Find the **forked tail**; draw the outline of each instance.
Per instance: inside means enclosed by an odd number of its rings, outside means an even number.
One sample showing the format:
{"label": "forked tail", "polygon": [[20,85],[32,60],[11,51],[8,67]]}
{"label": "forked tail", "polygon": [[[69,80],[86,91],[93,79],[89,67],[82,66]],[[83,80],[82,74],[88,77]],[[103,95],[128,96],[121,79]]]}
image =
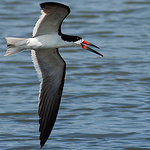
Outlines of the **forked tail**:
{"label": "forked tail", "polygon": [[7,43],[7,50],[5,55],[3,56],[6,56],[14,54],[19,52],[25,49],[26,41],[26,39],[24,38],[19,38],[9,37],[4,38],[6,39]]}

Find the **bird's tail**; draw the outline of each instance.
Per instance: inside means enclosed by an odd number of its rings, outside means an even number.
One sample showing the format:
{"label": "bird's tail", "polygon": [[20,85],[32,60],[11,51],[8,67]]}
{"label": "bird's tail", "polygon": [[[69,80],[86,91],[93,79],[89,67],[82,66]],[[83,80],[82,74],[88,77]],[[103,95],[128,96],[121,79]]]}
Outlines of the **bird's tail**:
{"label": "bird's tail", "polygon": [[25,47],[27,40],[24,38],[19,38],[9,37],[4,38],[6,39],[7,43],[7,50],[5,55],[3,56],[6,56],[14,54],[19,52],[25,49]]}

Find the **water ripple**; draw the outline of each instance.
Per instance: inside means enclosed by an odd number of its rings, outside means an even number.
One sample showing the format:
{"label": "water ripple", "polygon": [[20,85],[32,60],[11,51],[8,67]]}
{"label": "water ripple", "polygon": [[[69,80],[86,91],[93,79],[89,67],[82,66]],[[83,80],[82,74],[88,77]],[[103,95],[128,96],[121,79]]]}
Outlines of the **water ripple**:
{"label": "water ripple", "polygon": [[[104,55],[104,59],[98,56],[80,48],[64,48],[60,49],[61,54],[66,61],[67,65],[66,81],[58,117],[52,133],[44,148],[45,149],[76,149],[80,150],[87,149],[118,150],[122,149],[127,150],[146,150],[150,149],[150,138],[149,127],[150,121],[149,117],[150,109],[150,70],[149,72],[150,56],[149,50],[150,44],[150,30],[149,26],[150,22],[150,2],[146,0],[127,0],[101,1],[97,0],[67,1],[61,0],[61,2],[70,6],[72,11],[65,21],[62,26],[64,33],[79,35],[88,41],[100,47],[99,51]],[[0,58],[0,65],[1,69],[0,76],[0,85],[1,89],[0,94],[0,116],[1,120],[0,129],[0,147],[5,150],[28,149],[40,149],[39,143],[38,120],[38,100],[39,82],[30,57],[30,51],[27,50],[18,54],[7,57],[1,57],[5,54],[6,48],[5,36],[30,37],[32,34],[32,29],[40,14],[39,7],[40,0],[34,1],[5,0],[1,2],[0,11],[0,41],[1,45]]]}

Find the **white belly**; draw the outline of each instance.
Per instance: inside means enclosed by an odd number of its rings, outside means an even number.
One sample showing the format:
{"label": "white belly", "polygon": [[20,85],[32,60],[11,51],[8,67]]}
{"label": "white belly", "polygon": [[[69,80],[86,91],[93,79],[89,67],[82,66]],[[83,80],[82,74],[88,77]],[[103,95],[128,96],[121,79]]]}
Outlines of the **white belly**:
{"label": "white belly", "polygon": [[41,36],[36,37],[32,38],[29,38],[28,41],[28,47],[32,49],[39,49],[52,48],[67,47],[77,46],[78,45],[73,42],[71,42],[63,41],[60,36],[56,35],[43,35]]}

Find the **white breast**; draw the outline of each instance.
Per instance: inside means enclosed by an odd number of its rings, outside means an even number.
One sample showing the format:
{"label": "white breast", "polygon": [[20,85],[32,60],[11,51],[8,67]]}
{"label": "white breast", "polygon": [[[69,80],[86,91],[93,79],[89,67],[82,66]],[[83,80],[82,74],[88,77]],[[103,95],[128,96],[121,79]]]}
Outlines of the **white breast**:
{"label": "white breast", "polygon": [[42,35],[37,37],[31,38],[28,39],[28,47],[32,49],[33,49],[37,50],[35,49],[49,48],[53,48],[68,47],[73,47],[80,46],[76,43],[72,42],[68,42],[61,39],[61,38],[62,37],[57,34],[50,34],[46,35]]}

